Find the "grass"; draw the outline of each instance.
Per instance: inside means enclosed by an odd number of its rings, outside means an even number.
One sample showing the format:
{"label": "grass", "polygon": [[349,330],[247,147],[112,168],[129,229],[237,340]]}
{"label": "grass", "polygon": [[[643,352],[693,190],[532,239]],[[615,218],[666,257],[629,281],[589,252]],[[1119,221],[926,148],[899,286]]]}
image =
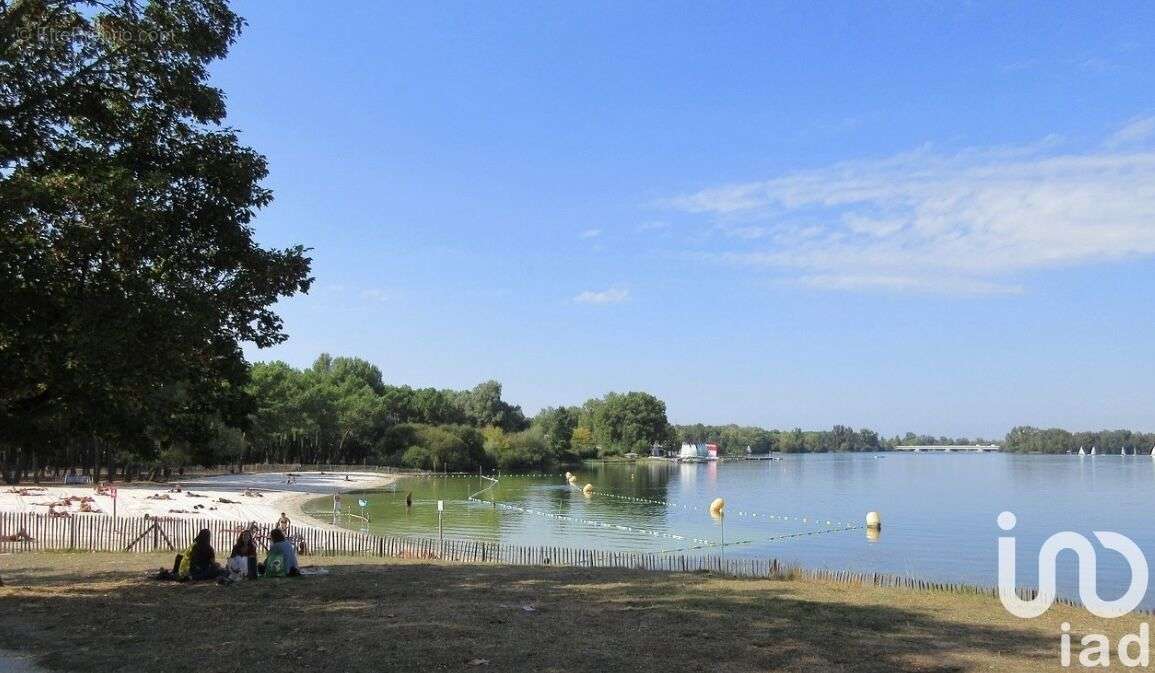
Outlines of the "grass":
{"label": "grass", "polygon": [[166,583],[147,580],[145,572],[171,563],[171,555],[41,553],[0,555],[0,648],[33,653],[52,670],[80,673],[121,671],[174,673],[279,670],[331,672],[432,671],[748,672],[1041,671],[1058,669],[1059,622],[1070,621],[1075,638],[1089,631],[1117,636],[1138,630],[1138,618],[1102,621],[1079,609],[1057,606],[1040,619],[1024,621],[1009,616],[993,598],[899,589],[862,588],[815,581],[724,580],[704,575],[659,574],[636,571],[454,565],[358,558],[310,558],[310,563],[330,568],[329,576],[248,582],[230,586]]}

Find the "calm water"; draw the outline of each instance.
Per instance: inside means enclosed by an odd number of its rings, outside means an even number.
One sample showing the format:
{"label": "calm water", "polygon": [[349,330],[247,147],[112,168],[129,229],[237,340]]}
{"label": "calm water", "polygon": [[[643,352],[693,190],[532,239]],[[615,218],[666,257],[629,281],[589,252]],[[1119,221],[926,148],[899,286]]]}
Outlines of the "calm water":
{"label": "calm water", "polygon": [[[997,576],[997,513],[1008,509],[1018,516],[1019,584],[1034,584],[1037,573],[1037,550],[1045,538],[1058,531],[1112,530],[1130,537],[1155,560],[1155,459],[1149,456],[1034,456],[956,453],[863,455],[829,454],[786,456],[780,461],[692,465],[654,463],[598,465],[577,471],[579,486],[591,482],[598,491],[624,497],[585,496],[561,477],[505,477],[481,497],[536,511],[531,513],[467,502],[467,496],[485,486],[477,477],[424,478],[402,481],[395,492],[366,494],[371,531],[413,535],[437,534],[436,500],[445,500],[445,537],[481,539],[517,544],[592,547],[621,550],[658,551],[684,549],[725,539],[727,557],[774,557],[808,567],[877,571],[945,581],[961,581],[993,586]],[[1130,581],[1128,566],[1117,554],[1099,548],[1099,590],[1104,599],[1118,597]],[[784,534],[829,530],[826,522],[860,524],[871,509],[881,512],[884,526],[880,538],[871,541],[863,529],[779,539]],[[1060,592],[1075,596],[1075,555],[1066,552],[1060,560]],[[709,516],[706,508],[715,497],[726,498],[725,524]],[[403,496],[411,490],[415,507],[407,514]],[[624,496],[660,500],[671,505],[629,501]],[[328,499],[311,504],[312,510],[329,509]],[[689,553],[720,553],[716,545]],[[359,496],[346,496],[346,511]],[[1145,607],[1155,607],[1155,596],[1149,595]],[[349,527],[364,529],[366,525],[353,521]]]}

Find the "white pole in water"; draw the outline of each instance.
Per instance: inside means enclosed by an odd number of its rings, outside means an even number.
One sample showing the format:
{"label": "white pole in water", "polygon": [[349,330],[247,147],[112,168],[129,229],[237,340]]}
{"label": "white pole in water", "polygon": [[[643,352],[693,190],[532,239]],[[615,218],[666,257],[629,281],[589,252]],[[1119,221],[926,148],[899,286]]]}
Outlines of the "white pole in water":
{"label": "white pole in water", "polygon": [[438,523],[439,543],[443,543],[443,520],[444,500],[437,500],[438,516]]}

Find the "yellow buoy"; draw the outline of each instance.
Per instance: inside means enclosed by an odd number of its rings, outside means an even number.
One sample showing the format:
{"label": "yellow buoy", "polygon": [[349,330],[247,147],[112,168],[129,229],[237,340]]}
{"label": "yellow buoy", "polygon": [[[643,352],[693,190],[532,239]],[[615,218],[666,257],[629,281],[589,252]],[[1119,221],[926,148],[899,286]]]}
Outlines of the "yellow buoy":
{"label": "yellow buoy", "polygon": [[588,482],[583,489],[583,493],[587,495],[591,495],[594,491],[594,487]]}
{"label": "yellow buoy", "polygon": [[717,498],[710,504],[709,509],[710,514],[714,515],[718,515],[722,514],[725,506],[724,498]]}
{"label": "yellow buoy", "polygon": [[867,528],[866,533],[866,537],[869,542],[877,542],[880,538],[880,529],[872,528]]}
{"label": "yellow buoy", "polygon": [[873,511],[866,514],[866,526],[868,529],[879,530],[881,529],[881,518],[879,512]]}

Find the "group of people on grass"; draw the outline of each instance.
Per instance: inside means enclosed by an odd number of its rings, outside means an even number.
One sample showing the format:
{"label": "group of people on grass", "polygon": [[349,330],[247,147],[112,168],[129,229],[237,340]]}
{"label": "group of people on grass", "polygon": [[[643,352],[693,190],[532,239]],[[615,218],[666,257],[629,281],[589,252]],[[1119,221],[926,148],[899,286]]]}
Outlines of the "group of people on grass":
{"label": "group of people on grass", "polygon": [[269,535],[270,544],[264,563],[257,563],[258,549],[251,529],[240,533],[224,566],[217,563],[215,551],[211,543],[211,532],[207,529],[201,530],[190,547],[182,554],[176,574],[181,578],[187,578],[192,581],[219,580],[225,582],[262,577],[291,577],[300,575],[297,552],[293,544],[287,540],[284,532],[279,528],[274,528]]}

